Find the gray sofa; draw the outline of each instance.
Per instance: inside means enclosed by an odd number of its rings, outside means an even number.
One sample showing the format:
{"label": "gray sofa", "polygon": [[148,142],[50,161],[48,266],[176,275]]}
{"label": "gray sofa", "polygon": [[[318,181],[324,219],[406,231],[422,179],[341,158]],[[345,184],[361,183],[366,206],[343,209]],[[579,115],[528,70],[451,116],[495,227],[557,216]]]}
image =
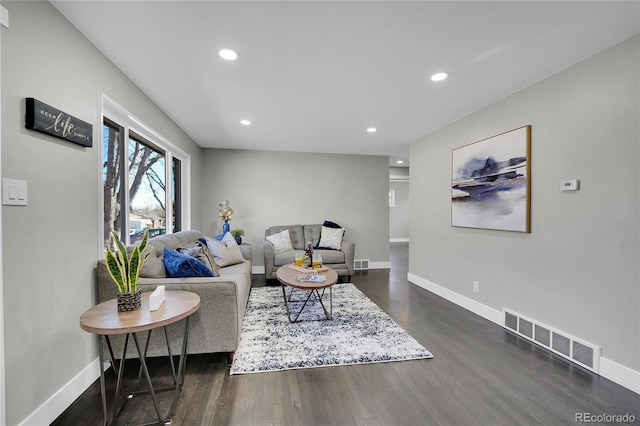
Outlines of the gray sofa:
{"label": "gray sofa", "polygon": [[[243,319],[251,287],[251,246],[244,244],[240,246],[245,262],[220,268],[218,277],[171,278],[167,276],[163,260],[163,248],[174,249],[181,247],[191,248],[203,234],[199,231],[191,230],[153,237],[149,241],[151,255],[143,266],[140,274],[139,287],[141,291],[152,291],[159,285],[164,285],[167,290],[184,290],[193,292],[199,295],[201,300],[201,308],[190,318],[190,331],[187,350],[189,354],[226,352],[230,361],[238,344]],[[117,289],[108,273],[104,260],[97,263],[98,303],[117,297]],[[155,330],[152,336],[147,356],[167,356],[163,330]],[[171,343],[171,348],[174,353],[181,348],[184,323],[180,321],[167,327]],[[119,336],[111,336],[117,359],[121,356],[123,337]],[[128,347],[127,357],[138,357],[134,346],[131,341]]]}
{"label": "gray sofa", "polygon": [[[322,224],[312,224],[310,225],[299,225],[271,226],[265,232],[265,237],[278,233],[286,229],[289,229],[291,241],[294,251],[275,253],[273,244],[265,239],[263,246],[264,255],[265,279],[276,279],[276,272],[279,267],[294,262],[295,251],[304,251],[306,242],[311,242],[315,246],[319,243]],[[344,239],[340,250],[322,249],[314,249],[314,253],[321,253],[323,264],[333,269],[337,272],[339,277],[344,277],[349,282],[354,271],[355,243]]]}

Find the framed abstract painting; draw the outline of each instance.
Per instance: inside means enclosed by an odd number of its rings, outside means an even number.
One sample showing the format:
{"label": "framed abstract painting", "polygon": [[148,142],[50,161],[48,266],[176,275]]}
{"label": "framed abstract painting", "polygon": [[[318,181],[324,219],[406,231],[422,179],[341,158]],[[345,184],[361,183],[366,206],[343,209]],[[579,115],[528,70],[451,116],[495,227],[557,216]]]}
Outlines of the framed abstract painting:
{"label": "framed abstract painting", "polygon": [[461,227],[511,231],[530,233],[530,193],[531,183],[530,178],[531,126],[528,125],[473,143],[452,150],[451,221],[453,227]]}

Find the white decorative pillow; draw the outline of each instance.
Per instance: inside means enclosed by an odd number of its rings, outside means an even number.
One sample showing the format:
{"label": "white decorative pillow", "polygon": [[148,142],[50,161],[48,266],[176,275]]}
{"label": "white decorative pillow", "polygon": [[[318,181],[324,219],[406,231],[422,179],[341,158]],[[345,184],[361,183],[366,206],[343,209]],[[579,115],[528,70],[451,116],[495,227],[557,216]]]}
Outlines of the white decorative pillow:
{"label": "white decorative pillow", "polygon": [[244,258],[234,237],[229,232],[224,235],[222,240],[220,241],[214,238],[206,237],[205,238],[209,251],[213,255],[215,263],[220,267],[228,266],[244,262]]}
{"label": "white decorative pillow", "polygon": [[321,236],[318,245],[319,248],[328,248],[337,250],[341,250],[342,241],[345,229],[341,228],[333,228],[322,226],[321,231]]}
{"label": "white decorative pillow", "polygon": [[294,249],[292,245],[289,229],[286,229],[278,233],[266,236],[267,241],[271,242],[274,247],[275,254],[288,251],[293,251]]}

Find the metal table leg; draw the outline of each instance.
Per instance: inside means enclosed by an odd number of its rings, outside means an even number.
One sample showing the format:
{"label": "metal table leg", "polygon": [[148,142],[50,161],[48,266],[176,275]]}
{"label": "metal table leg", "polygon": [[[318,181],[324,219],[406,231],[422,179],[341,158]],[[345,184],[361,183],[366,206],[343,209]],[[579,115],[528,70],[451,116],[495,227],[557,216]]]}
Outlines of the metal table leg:
{"label": "metal table leg", "polygon": [[[281,284],[283,293],[284,301],[288,318],[291,324],[297,322],[299,317],[304,310],[311,297],[315,295],[322,307],[325,314],[327,320],[333,320],[332,311],[332,287],[329,287],[330,297],[330,310],[328,311],[325,306],[322,299],[323,299],[325,292],[324,288],[322,294],[319,293],[318,289],[307,290],[309,293],[302,306],[296,315],[294,319],[291,318],[291,312],[289,306],[289,302],[293,301],[291,297],[294,289],[292,287],[288,298],[286,295],[285,285]],[[298,303],[303,300],[297,300]]]}
{"label": "metal table leg", "polygon": [[184,374],[186,369],[187,347],[188,343],[189,325],[189,321],[190,317],[187,317],[185,323],[185,331],[184,335],[182,351],[180,357],[178,369],[175,389],[173,402],[169,412],[168,420],[171,421],[173,417],[175,409],[177,405],[178,397],[183,385],[184,379]]}
{"label": "metal table leg", "polygon": [[[104,361],[104,350],[102,344],[102,336],[106,339],[112,358],[111,362],[117,377],[113,414],[111,424],[115,424],[116,418],[126,402],[126,398],[122,404],[118,404],[120,394],[126,395],[122,384],[124,373],[124,369],[129,336],[133,336],[133,338],[141,365],[138,375],[138,391],[130,392],[129,398],[135,394],[147,393],[151,395],[158,421],[144,424],[140,426],[163,424],[170,424],[174,414],[180,392],[183,385],[186,365],[190,317],[186,317],[183,342],[181,350],[178,368],[176,370],[166,327],[164,327],[165,337],[174,382],[174,386],[155,390],[147,367],[146,358],[150,334],[149,332],[144,350],[142,349],[136,333],[129,333],[125,335],[125,340],[119,367],[116,367],[108,335],[99,336],[100,377],[101,385],[101,394],[103,414],[103,426],[109,425],[106,392],[106,380],[103,367]],[[174,396],[167,417],[163,419],[156,396],[156,391],[173,390]],[[140,381],[142,374],[145,378],[148,386],[148,390],[140,390]]]}
{"label": "metal table leg", "polygon": [[144,353],[141,351],[139,342],[136,334],[132,332],[133,337],[140,360],[143,371],[149,387],[149,391],[152,399],[159,423],[163,422],[158,405],[152,381],[149,374]]}
{"label": "metal table leg", "polygon": [[[107,413],[106,390],[105,384],[104,361],[104,352],[102,339],[103,335],[98,335],[99,356],[100,380],[101,397],[103,414],[103,426],[107,426]],[[107,340],[108,342],[108,337],[106,336]]]}
{"label": "metal table leg", "polygon": [[328,312],[323,302],[323,298],[325,293],[326,288],[325,290],[324,288],[321,295],[317,289],[314,290],[316,294],[316,300],[318,300],[322,307],[324,311],[325,315],[328,320],[332,320],[333,319],[332,312],[332,287],[333,286],[329,287],[329,297],[330,309]]}

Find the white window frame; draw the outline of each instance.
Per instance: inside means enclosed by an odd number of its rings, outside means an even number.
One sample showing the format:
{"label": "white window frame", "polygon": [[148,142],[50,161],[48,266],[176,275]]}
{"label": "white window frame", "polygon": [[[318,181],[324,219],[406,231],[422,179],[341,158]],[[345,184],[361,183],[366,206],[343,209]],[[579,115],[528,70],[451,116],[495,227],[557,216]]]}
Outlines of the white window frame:
{"label": "white window frame", "polygon": [[[100,152],[98,157],[100,174],[98,174],[99,188],[99,221],[101,225],[99,231],[99,248],[100,258],[104,257],[103,214],[104,200],[102,195],[104,182],[102,174],[104,153],[103,140],[104,118],[112,121],[123,128],[122,140],[128,141],[131,133],[138,135],[165,151],[165,182],[171,182],[173,162],[174,158],[181,162],[181,173],[180,177],[181,187],[181,199],[179,204],[182,208],[181,217],[181,230],[187,230],[191,228],[190,218],[191,201],[190,197],[191,189],[190,176],[191,160],[190,155],[183,151],[106,95],[101,92],[100,97],[100,139],[99,148]],[[167,184],[165,190],[165,204],[166,218],[173,218],[172,185]],[[129,187],[128,174],[123,172],[121,185],[124,189]],[[173,233],[172,220],[165,220],[166,233]],[[127,197],[121,211],[129,211],[129,201]],[[128,215],[124,215],[127,230],[129,226]]]}

